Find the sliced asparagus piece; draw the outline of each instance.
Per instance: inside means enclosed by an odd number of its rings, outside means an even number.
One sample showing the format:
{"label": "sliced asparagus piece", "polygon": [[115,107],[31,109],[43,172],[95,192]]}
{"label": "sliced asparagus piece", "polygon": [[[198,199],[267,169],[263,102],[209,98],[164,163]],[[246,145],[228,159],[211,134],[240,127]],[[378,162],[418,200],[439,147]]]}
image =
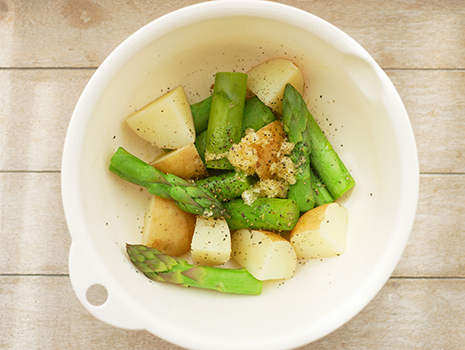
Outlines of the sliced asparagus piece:
{"label": "sliced asparagus piece", "polygon": [[311,169],[311,173],[312,187],[314,192],[315,198],[315,206],[321,206],[321,205],[330,203],[334,202],[334,199],[326,187],[321,181],[316,174],[313,169]]}
{"label": "sliced asparagus piece", "polygon": [[207,168],[226,169],[234,169],[226,157],[232,145],[240,141],[242,133],[242,120],[247,88],[247,74],[236,72],[217,72],[215,78],[215,83],[213,93],[211,109],[208,124],[205,156]]}
{"label": "sliced asparagus piece", "polygon": [[[290,85],[286,85],[285,95],[287,100],[290,105],[294,105],[295,110],[299,108],[306,114],[308,121],[308,127],[310,131],[310,146],[311,150],[310,157],[310,164],[315,170],[319,177],[333,197],[337,199],[354,186],[355,182],[348,170],[334,149],[309,111],[300,93]],[[292,127],[299,127],[293,124]]]}
{"label": "sliced asparagus piece", "polygon": [[248,129],[252,129],[256,131],[272,122],[276,120],[276,118],[271,109],[264,104],[258,97],[254,96],[254,97],[250,99],[245,102],[243,116],[242,125],[242,129],[243,133]]}
{"label": "sliced asparagus piece", "polygon": [[289,186],[288,198],[294,199],[297,203],[301,212],[306,212],[313,208],[315,203],[315,198],[312,186],[310,172],[311,137],[310,133],[309,120],[306,105],[302,106],[301,101],[295,101],[294,92],[296,92],[300,95],[290,84],[287,84],[284,91],[283,100],[283,126],[289,141],[295,145],[290,157],[296,166],[296,183]]}
{"label": "sliced asparagus piece", "polygon": [[211,95],[203,100],[197,103],[190,105],[191,109],[196,135],[198,135],[203,131],[207,129],[213,96]]}
{"label": "sliced asparagus piece", "polygon": [[291,230],[297,223],[300,213],[297,203],[291,199],[269,198],[259,198],[249,205],[245,203],[243,199],[234,199],[223,204],[230,215],[226,220],[231,230],[247,228],[255,229],[276,230]]}
{"label": "sliced asparagus piece", "polygon": [[208,177],[208,178],[197,180],[196,183],[198,187],[209,191],[217,200],[222,201],[233,199],[241,196],[242,192],[250,189],[257,181],[253,176],[247,176],[246,174],[238,172],[230,172],[222,174]]}
{"label": "sliced asparagus piece", "polygon": [[163,254],[156,249],[141,245],[136,245],[126,244],[127,253],[134,265],[143,272],[145,276],[152,280],[177,284],[187,287],[194,287],[208,289],[228,293],[255,295],[261,294],[262,288],[262,282],[253,277],[245,268],[236,269],[232,269],[204,266],[196,266],[189,264],[186,260]]}
{"label": "sliced asparagus piece", "polygon": [[172,174],[165,174],[126,151],[124,148],[120,147],[111,158],[109,169],[114,173],[124,180],[143,187],[147,188],[150,193],[168,199],[173,199],[178,206],[185,211],[190,213],[202,215],[206,217],[223,217],[227,214],[221,203],[208,192]]}
{"label": "sliced asparagus piece", "polygon": [[205,152],[207,136],[207,130],[205,130],[196,136],[195,145],[198,153],[203,162],[205,163]]}
{"label": "sliced asparagus piece", "polygon": [[[276,118],[271,109],[264,104],[258,97],[254,96],[254,97],[246,101],[244,105],[242,128],[243,132],[248,129],[258,130],[262,127],[276,120]],[[207,129],[209,116],[211,109],[213,95],[211,95],[203,100],[190,106],[191,108],[192,114],[194,121],[195,129],[197,137]]]}

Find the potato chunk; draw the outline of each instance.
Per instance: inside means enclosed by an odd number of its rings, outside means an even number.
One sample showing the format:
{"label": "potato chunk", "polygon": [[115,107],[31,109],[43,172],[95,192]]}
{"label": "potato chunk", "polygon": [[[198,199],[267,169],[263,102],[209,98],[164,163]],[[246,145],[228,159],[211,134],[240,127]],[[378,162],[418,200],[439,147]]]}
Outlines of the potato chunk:
{"label": "potato chunk", "polygon": [[346,236],[348,225],[348,212],[346,208],[337,203],[330,203],[315,208],[302,215],[298,222],[290,234],[290,241],[294,247],[299,260],[321,258],[341,255],[345,251],[346,245]]}
{"label": "potato chunk", "polygon": [[165,149],[177,149],[195,141],[195,132],[193,119],[189,102],[186,96],[183,88],[180,86],[170,92],[165,94],[138,111],[132,114],[126,121],[130,128],[139,136],[153,145]]}
{"label": "potato chunk", "polygon": [[297,264],[297,260],[296,253],[291,243],[276,233],[266,231],[245,229],[241,229],[232,233],[232,256],[237,262],[248,270],[253,276],[259,280],[286,279],[290,278],[294,276]]}
{"label": "potato chunk", "polygon": [[143,232],[142,244],[155,248],[166,254],[174,256],[180,256],[190,251],[191,242],[195,227],[196,215],[184,211],[177,206],[173,200],[169,199],[165,199],[154,195],[145,214]]}
{"label": "potato chunk", "polygon": [[191,253],[194,265],[211,266],[224,264],[226,262],[230,259],[231,251],[231,237],[228,225],[225,219],[221,218],[206,218],[198,215],[196,222],[194,233],[191,246]]}
{"label": "potato chunk", "polygon": [[304,77],[302,71],[292,61],[281,58],[277,58],[266,61],[251,69],[248,73],[248,89],[254,94],[266,105],[282,115],[282,102],[285,86],[289,83],[298,91],[303,95],[304,85]]}
{"label": "potato chunk", "polygon": [[207,175],[207,170],[202,160],[199,155],[194,143],[191,143],[176,150],[163,154],[149,164],[165,173],[169,173],[185,179],[196,179],[201,178]]}

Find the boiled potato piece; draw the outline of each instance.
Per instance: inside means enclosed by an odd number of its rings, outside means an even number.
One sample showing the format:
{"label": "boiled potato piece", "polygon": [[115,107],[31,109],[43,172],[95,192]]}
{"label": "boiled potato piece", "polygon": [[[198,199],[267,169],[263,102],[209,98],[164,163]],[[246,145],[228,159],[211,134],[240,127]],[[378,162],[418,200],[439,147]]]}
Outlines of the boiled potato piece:
{"label": "boiled potato piece", "polygon": [[153,145],[165,149],[177,149],[195,141],[195,132],[193,119],[189,102],[186,96],[183,88],[180,86],[170,92],[165,94],[130,116],[126,121],[130,128],[139,136]]}
{"label": "boiled potato piece", "polygon": [[224,264],[226,262],[230,259],[231,251],[231,239],[229,227],[225,219],[221,218],[206,218],[201,216],[197,216],[195,228],[191,246],[191,252],[193,263],[197,265],[208,266],[212,266]]}
{"label": "boiled potato piece", "polygon": [[292,61],[281,58],[277,58],[266,61],[251,69],[248,73],[248,89],[254,94],[266,105],[282,115],[282,102],[285,86],[289,83],[298,91],[303,95],[304,87],[304,77],[302,71]]}
{"label": "boiled potato piece", "polygon": [[196,215],[184,211],[177,206],[173,200],[169,199],[165,199],[154,195],[145,214],[143,232],[142,244],[155,248],[166,254],[173,256],[180,256],[189,252],[192,238],[195,227]]}
{"label": "boiled potato piece", "polygon": [[238,263],[249,271],[253,276],[259,280],[287,279],[294,276],[297,264],[297,260],[296,253],[291,243],[275,233],[267,231],[244,229],[232,232],[232,256]]}
{"label": "boiled potato piece", "polygon": [[346,208],[337,203],[330,203],[315,208],[302,215],[298,222],[290,234],[290,241],[294,247],[299,260],[321,258],[341,255],[345,251],[346,245],[346,236],[348,225],[348,212]]}
{"label": "boiled potato piece", "polygon": [[196,179],[201,178],[207,175],[207,170],[202,160],[199,155],[194,143],[191,143],[176,150],[167,152],[154,160],[149,164],[165,173],[173,174],[184,179]]}

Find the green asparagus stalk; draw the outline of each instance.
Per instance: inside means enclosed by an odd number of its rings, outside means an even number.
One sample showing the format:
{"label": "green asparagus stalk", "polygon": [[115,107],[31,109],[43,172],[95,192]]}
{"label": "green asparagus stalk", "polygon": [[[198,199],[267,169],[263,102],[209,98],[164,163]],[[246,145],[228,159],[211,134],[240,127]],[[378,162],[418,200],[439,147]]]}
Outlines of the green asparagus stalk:
{"label": "green asparagus stalk", "polygon": [[213,96],[211,95],[203,100],[197,103],[191,105],[191,110],[195,128],[196,135],[198,135],[202,132],[207,129]]}
{"label": "green asparagus stalk", "polygon": [[[242,129],[243,135],[246,129],[252,129],[256,131],[277,119],[271,110],[271,109],[264,104],[257,96],[255,96],[245,102],[244,107],[242,125]],[[212,100],[213,96],[211,94],[209,97],[195,104],[191,105],[192,116],[193,116],[196,134],[198,138],[207,128],[209,116],[211,108]]]}
{"label": "green asparagus stalk", "polygon": [[285,89],[283,97],[283,124],[284,130],[287,135],[290,142],[296,144],[290,156],[291,160],[296,164],[296,183],[289,186],[288,198],[294,199],[297,203],[301,212],[306,212],[312,209],[315,203],[315,198],[312,186],[310,171],[311,137],[310,132],[309,119],[307,113],[307,108],[300,103],[296,103],[292,89],[296,91],[289,83]]}
{"label": "green asparagus stalk", "polygon": [[314,192],[315,198],[315,206],[319,206],[325,204],[334,202],[334,199],[326,187],[321,181],[318,177],[318,175],[313,171],[315,170],[311,169],[311,174],[312,187]]}
{"label": "green asparagus stalk", "polygon": [[173,199],[178,207],[187,212],[208,217],[223,217],[228,215],[220,202],[208,192],[172,174],[165,174],[126,151],[124,148],[120,147],[111,158],[109,170],[128,182],[147,188],[150,193],[167,199]]}
{"label": "green asparagus stalk", "polygon": [[206,150],[205,153],[206,165],[208,168],[225,169],[234,169],[227,158],[227,153],[233,144],[239,143],[242,133],[242,120],[247,88],[247,74],[236,72],[216,72],[210,115],[208,120]]}
{"label": "green asparagus stalk", "polygon": [[[306,115],[307,125],[310,131],[310,146],[311,150],[310,157],[310,163],[323,183],[334,198],[337,199],[354,186],[355,182],[348,170],[334,149],[309,111],[300,93],[288,84],[285,90],[285,98],[288,104],[295,106],[294,109],[300,109]],[[292,126],[297,128],[297,126]]]}
{"label": "green asparagus stalk", "polygon": [[195,142],[195,146],[200,157],[205,164],[205,153],[207,134],[207,130],[205,130],[196,136]]}
{"label": "green asparagus stalk", "polygon": [[232,269],[204,266],[196,266],[189,264],[186,260],[163,254],[156,249],[141,245],[136,245],[126,244],[127,253],[134,265],[143,272],[145,276],[152,280],[177,284],[187,287],[195,287],[229,293],[252,295],[257,295],[261,294],[262,288],[262,282],[253,277],[245,268],[236,269]]}
{"label": "green asparagus stalk", "polygon": [[298,221],[300,213],[299,207],[295,201],[291,199],[271,198],[264,198],[260,197],[251,204],[245,203],[243,199],[234,199],[223,204],[230,215],[226,220],[231,230],[243,229],[245,228],[271,230],[292,230]]}
{"label": "green asparagus stalk", "polygon": [[202,179],[196,181],[196,185],[200,188],[207,190],[220,202],[233,199],[241,196],[242,192],[250,189],[257,181],[253,176],[249,176],[243,173],[237,172],[230,172]]}
{"label": "green asparagus stalk", "polygon": [[263,103],[257,96],[253,97],[245,102],[243,116],[242,125],[242,129],[243,133],[248,129],[252,129],[256,131],[276,120],[276,118],[270,108]]}

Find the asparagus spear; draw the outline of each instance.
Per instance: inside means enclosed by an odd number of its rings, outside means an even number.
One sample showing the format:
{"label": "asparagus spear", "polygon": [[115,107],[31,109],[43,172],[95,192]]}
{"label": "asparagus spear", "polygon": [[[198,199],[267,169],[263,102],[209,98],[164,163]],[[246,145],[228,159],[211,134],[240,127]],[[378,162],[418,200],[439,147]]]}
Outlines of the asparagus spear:
{"label": "asparagus spear", "polygon": [[272,122],[276,120],[276,118],[270,108],[263,103],[257,96],[253,97],[245,102],[243,116],[242,125],[242,129],[243,133],[248,129],[252,129],[256,131]]}
{"label": "asparagus spear", "polygon": [[196,136],[195,145],[198,153],[203,162],[205,163],[205,153],[207,134],[207,130],[205,130]]}
{"label": "asparagus spear", "polygon": [[221,203],[208,192],[172,174],[165,174],[146,163],[128,152],[120,146],[111,159],[109,169],[114,173],[124,180],[147,188],[149,192],[160,197],[174,200],[177,206],[187,212],[202,215],[208,217],[221,217],[228,216]]}
{"label": "asparagus spear", "polygon": [[325,186],[321,181],[316,174],[312,168],[311,171],[311,176],[312,186],[315,196],[315,206],[319,206],[325,204],[334,202],[334,199]]}
{"label": "asparagus spear", "polygon": [[208,124],[207,130],[206,153],[205,151],[206,165],[209,168],[224,169],[234,169],[226,157],[232,145],[240,141],[242,132],[242,119],[247,87],[247,74],[236,72],[217,72],[215,78],[215,83],[213,93],[211,109]]}
{"label": "asparagus spear", "polygon": [[202,131],[206,130],[208,125],[208,121],[210,113],[212,101],[213,96],[211,95],[203,100],[190,106],[194,123],[196,135],[199,135]]}
{"label": "asparagus spear", "polygon": [[247,176],[246,174],[238,172],[229,172],[222,174],[208,177],[208,178],[197,180],[196,183],[198,187],[209,191],[215,198],[221,202],[235,198],[240,197],[243,192],[251,188],[256,183],[256,179],[252,176]]}
{"label": "asparagus spear", "polygon": [[[340,158],[327,139],[309,111],[300,93],[288,83],[285,90],[285,98],[290,105],[294,105],[296,109],[301,109],[302,113],[305,114],[308,121],[307,125],[310,131],[310,146],[311,150],[310,157],[310,164],[315,170],[317,174],[335,200],[341,196],[355,185],[355,181]],[[295,124],[291,127],[297,127]]]}
{"label": "asparagus spear", "polygon": [[223,204],[230,215],[226,220],[231,230],[247,228],[271,230],[290,230],[294,228],[299,218],[300,212],[296,202],[292,199],[270,198],[259,198],[249,205],[245,203],[243,199],[234,199]]}
{"label": "asparagus spear", "polygon": [[[258,130],[262,127],[276,120],[275,116],[269,107],[268,107],[256,96],[253,97],[245,102],[244,107],[242,125],[242,132],[248,129]],[[213,96],[211,94],[209,97],[195,104],[191,105],[191,109],[197,137],[203,133],[207,129],[209,116],[211,108],[212,100]]]}
{"label": "asparagus spear", "polygon": [[186,260],[163,254],[156,249],[141,245],[136,245],[126,244],[127,253],[134,265],[143,272],[145,276],[152,280],[178,284],[187,287],[195,287],[219,291],[229,293],[253,295],[257,295],[261,294],[262,288],[262,282],[253,277],[245,268],[236,269],[232,269],[204,266],[196,266],[189,264]]}
{"label": "asparagus spear", "polygon": [[300,100],[295,101],[293,93],[291,89],[298,93],[290,84],[287,84],[283,96],[283,124],[284,130],[288,137],[289,141],[295,144],[295,146],[290,157],[296,166],[296,183],[289,186],[288,198],[294,199],[297,203],[301,212],[306,212],[313,208],[315,203],[315,198],[312,186],[310,171],[311,137],[310,132],[309,120],[306,106],[303,107]]}

